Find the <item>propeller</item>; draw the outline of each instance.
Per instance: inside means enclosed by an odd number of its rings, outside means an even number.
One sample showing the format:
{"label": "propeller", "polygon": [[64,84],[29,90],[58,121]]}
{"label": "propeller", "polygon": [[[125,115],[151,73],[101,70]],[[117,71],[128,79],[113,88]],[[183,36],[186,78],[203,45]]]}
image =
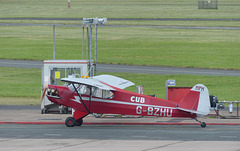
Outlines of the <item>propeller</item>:
{"label": "propeller", "polygon": [[48,83],[49,82],[48,80],[44,87],[44,90],[42,95],[41,100],[42,101],[45,95],[47,89]]}

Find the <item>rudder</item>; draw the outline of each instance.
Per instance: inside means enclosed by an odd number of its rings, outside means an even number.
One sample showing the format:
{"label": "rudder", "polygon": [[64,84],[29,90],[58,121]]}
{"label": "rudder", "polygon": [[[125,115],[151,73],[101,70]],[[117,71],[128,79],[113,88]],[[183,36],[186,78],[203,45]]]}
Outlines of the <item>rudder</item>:
{"label": "rudder", "polygon": [[188,112],[195,113],[199,116],[207,115],[210,111],[210,107],[209,92],[207,88],[207,87],[202,84],[198,84],[193,87],[192,87],[191,91],[187,93],[187,94],[179,103],[178,108],[181,110],[187,111]]}

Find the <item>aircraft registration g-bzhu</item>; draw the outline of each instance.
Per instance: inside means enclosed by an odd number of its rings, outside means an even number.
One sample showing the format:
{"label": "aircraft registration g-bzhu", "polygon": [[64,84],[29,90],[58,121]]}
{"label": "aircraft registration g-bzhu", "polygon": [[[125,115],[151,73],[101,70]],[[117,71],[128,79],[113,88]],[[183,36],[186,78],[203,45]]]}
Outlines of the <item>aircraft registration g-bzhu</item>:
{"label": "aircraft registration g-bzhu", "polygon": [[206,123],[197,120],[197,117],[207,115],[210,111],[210,104],[208,88],[201,84],[196,85],[180,100],[176,101],[166,100],[146,95],[136,93],[125,90],[123,90],[127,87],[134,85],[134,83],[124,79],[115,76],[107,75],[100,75],[87,78],[63,78],[60,80],[69,84],[65,86],[48,85],[47,92],[47,96],[49,100],[57,104],[66,106],[72,108],[74,112],[72,117],[68,117],[65,122],[66,126],[70,127],[77,126],[81,126],[83,122],[83,118],[92,113],[107,114],[135,115],[144,116],[169,117],[180,117],[196,119],[200,124],[201,122],[201,127],[205,127]]}

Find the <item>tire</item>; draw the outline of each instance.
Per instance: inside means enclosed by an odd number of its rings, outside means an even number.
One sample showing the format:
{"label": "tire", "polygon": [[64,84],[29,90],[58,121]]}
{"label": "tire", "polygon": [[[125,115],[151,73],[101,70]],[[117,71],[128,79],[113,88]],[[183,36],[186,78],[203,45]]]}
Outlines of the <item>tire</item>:
{"label": "tire", "polygon": [[206,123],[204,122],[202,122],[201,125],[202,128],[205,128],[206,127]]}
{"label": "tire", "polygon": [[76,124],[76,120],[72,117],[68,117],[65,121],[65,125],[68,127],[74,127]]}
{"label": "tire", "polygon": [[78,120],[77,119],[75,126],[81,126],[83,123],[83,119],[82,118]]}

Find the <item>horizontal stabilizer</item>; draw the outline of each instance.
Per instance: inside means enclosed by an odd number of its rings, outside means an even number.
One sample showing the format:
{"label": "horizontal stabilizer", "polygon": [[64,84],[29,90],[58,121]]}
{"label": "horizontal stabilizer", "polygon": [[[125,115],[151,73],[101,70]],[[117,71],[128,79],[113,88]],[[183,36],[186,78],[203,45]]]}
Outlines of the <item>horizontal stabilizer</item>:
{"label": "horizontal stabilizer", "polygon": [[193,113],[200,115],[207,115],[208,113],[207,114],[204,112],[199,111],[195,110],[190,110],[182,108],[180,108],[178,107],[177,109],[188,112]]}

